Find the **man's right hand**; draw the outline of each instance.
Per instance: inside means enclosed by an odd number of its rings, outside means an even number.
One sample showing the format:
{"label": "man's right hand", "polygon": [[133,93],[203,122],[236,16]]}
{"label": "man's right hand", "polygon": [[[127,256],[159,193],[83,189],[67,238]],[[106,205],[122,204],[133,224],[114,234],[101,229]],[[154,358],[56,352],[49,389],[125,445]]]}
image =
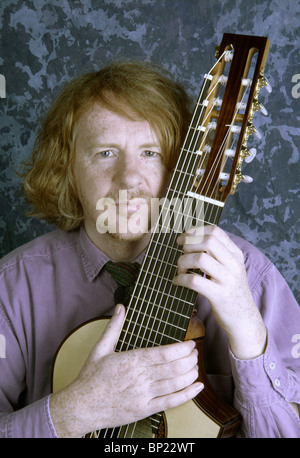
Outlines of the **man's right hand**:
{"label": "man's right hand", "polygon": [[118,305],[114,314],[102,336],[94,347],[81,371],[75,381],[62,390],[51,395],[50,402],[50,412],[54,426],[59,437],[81,437],[87,433],[93,431],[128,424],[147,417],[157,412],[162,411],[175,407],[192,399],[203,389],[203,384],[194,381],[198,378],[198,354],[193,341],[187,341],[164,346],[136,349],[123,352],[113,352],[122,328],[125,316],[125,309],[123,305]]}

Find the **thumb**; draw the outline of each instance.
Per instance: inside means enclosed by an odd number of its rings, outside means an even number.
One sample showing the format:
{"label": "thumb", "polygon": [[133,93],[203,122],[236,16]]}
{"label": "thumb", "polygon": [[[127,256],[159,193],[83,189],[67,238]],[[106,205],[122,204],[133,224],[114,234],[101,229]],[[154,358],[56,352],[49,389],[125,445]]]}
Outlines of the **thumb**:
{"label": "thumb", "polygon": [[93,357],[99,358],[113,352],[121,331],[125,317],[125,308],[122,304],[118,304],[115,309],[114,313],[97,344],[95,345],[93,353],[94,353]]}

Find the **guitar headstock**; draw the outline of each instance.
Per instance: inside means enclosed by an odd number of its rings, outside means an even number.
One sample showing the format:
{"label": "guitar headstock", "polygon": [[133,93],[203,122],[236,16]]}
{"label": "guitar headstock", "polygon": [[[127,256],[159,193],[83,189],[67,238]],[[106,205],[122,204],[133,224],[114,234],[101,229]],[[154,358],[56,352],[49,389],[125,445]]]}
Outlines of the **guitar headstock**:
{"label": "guitar headstock", "polygon": [[[247,144],[249,136],[256,132],[252,120],[255,112],[259,109],[266,113],[265,109],[258,101],[258,95],[261,88],[269,84],[264,76],[264,69],[270,44],[268,38],[254,36],[230,34],[225,33],[217,54],[217,61],[210,73],[205,75],[205,80],[190,126],[190,131],[185,143],[185,148],[192,150],[199,156],[193,187],[193,192],[224,202],[229,194],[233,194],[238,184],[242,181],[251,181],[250,177],[243,175],[241,170],[243,161],[250,162],[254,154],[253,150],[248,150]],[[197,137],[197,142],[192,139]]]}

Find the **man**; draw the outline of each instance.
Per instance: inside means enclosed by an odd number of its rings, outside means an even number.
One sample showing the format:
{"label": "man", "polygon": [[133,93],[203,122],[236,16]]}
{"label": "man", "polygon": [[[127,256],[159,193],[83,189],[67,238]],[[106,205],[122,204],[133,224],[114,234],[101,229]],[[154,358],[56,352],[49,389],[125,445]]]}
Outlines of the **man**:
{"label": "man", "polygon": [[[34,207],[34,214],[56,224],[59,230],[39,238],[5,257],[1,265],[1,333],[5,340],[5,355],[0,360],[1,411],[0,428],[2,437],[80,437],[91,431],[130,423],[191,400],[204,386],[196,381],[198,372],[195,345],[191,340],[170,345],[122,352],[113,352],[127,312],[122,304],[114,308],[113,297],[116,284],[105,268],[107,261],[142,261],[151,235],[151,200],[164,196],[187,126],[189,115],[187,98],[183,90],[165,76],[147,65],[131,62],[120,62],[98,72],[83,76],[67,86],[52,106],[39,134],[25,183],[27,197]],[[197,315],[206,326],[206,365],[215,389],[236,406],[244,418],[238,435],[252,437],[294,437],[300,434],[298,407],[300,397],[297,343],[299,308],[282,277],[264,256],[247,243],[215,227],[205,227],[203,239],[187,244],[187,233],[179,236],[177,242],[185,250],[178,262],[178,273],[173,282],[198,292]],[[52,365],[57,348],[67,334],[82,323],[94,318],[113,315],[110,323],[90,354],[78,377],[64,389],[50,395]],[[147,219],[132,228],[129,224],[142,205],[148,206]],[[112,225],[104,223],[105,201],[117,209]],[[200,268],[207,276],[190,273],[194,268]]]}

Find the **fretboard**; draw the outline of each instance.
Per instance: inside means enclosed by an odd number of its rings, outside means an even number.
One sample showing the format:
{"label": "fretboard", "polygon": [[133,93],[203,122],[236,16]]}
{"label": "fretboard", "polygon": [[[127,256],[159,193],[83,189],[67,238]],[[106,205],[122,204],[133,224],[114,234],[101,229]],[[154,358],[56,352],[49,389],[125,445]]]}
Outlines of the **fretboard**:
{"label": "fretboard", "polygon": [[[184,204],[181,213],[177,201],[174,206],[169,205],[174,190],[170,189],[160,214],[159,220],[150,241],[127,311],[126,319],[116,348],[117,352],[135,348],[150,347],[183,341],[186,333],[196,298],[196,293],[189,289],[174,285],[172,281],[177,272],[177,261],[182,252],[176,241],[180,233],[192,227],[200,226],[204,224],[217,224],[221,215],[222,206],[186,196],[189,207],[184,214]],[[198,214],[193,214],[190,207],[194,207],[195,212],[200,204],[202,208],[200,219]]]}

